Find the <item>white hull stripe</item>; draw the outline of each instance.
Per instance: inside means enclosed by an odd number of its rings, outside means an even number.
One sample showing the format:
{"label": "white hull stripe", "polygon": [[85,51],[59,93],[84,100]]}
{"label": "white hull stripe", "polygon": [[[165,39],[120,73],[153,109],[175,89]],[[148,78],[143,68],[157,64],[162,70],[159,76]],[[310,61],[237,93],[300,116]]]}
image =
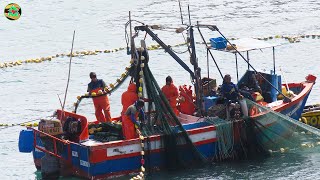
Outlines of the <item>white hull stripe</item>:
{"label": "white hull stripe", "polygon": [[[118,146],[107,148],[107,156],[110,157],[119,155],[123,155],[127,154],[138,153],[142,151],[140,143],[138,144],[133,144],[122,146]],[[199,142],[216,138],[216,131],[209,131],[207,132],[199,133],[190,135],[190,139],[191,139],[193,143]],[[159,140],[155,140],[157,141],[151,141],[150,144],[150,150],[157,150],[162,148],[161,141]],[[147,149],[148,151],[148,146],[146,142],[144,145],[146,151]],[[185,142],[181,142],[178,144],[185,144]]]}

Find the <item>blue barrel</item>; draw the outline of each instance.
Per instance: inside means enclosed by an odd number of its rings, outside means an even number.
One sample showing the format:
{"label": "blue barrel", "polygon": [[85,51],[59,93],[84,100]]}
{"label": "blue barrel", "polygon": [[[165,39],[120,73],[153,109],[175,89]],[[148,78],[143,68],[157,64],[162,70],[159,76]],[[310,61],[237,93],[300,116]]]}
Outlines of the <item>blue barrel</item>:
{"label": "blue barrel", "polygon": [[32,152],[32,151],[34,147],[33,145],[34,137],[33,131],[30,129],[26,129],[28,130],[22,130],[20,131],[19,140],[18,147],[19,145],[19,151],[21,152],[28,153]]}

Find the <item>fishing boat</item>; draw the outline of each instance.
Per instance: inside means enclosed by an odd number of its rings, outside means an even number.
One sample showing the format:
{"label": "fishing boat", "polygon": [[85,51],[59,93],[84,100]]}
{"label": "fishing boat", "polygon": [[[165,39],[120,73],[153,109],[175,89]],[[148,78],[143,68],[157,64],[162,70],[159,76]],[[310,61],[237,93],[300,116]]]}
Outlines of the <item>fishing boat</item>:
{"label": "fishing boat", "polygon": [[[38,169],[43,169],[47,163],[44,157],[48,156],[59,160],[60,170],[63,174],[77,176],[88,179],[102,179],[125,175],[133,173],[139,173],[134,179],[143,179],[148,172],[153,170],[173,168],[180,165],[186,167],[190,166],[194,162],[201,162],[220,161],[225,159],[244,158],[250,156],[250,149],[261,147],[258,153],[265,153],[270,151],[276,151],[283,141],[276,141],[290,136],[296,128],[298,121],[292,122],[289,116],[295,118],[300,117],[301,113],[315,81],[315,77],[311,75],[303,82],[287,84],[294,95],[289,99],[282,89],[280,78],[274,71],[270,74],[249,70],[245,74],[237,84],[245,83],[251,73],[257,73],[265,80],[261,90],[270,96],[267,103],[262,106],[250,101],[246,102],[247,109],[259,109],[248,117],[242,116],[240,107],[236,104],[234,114],[224,119],[216,114],[210,114],[210,107],[218,106],[217,97],[213,96],[204,96],[202,80],[200,75],[195,50],[193,32],[194,28],[198,28],[201,35],[200,28],[207,28],[220,32],[216,25],[198,25],[186,27],[190,39],[188,43],[193,71],[152,31],[151,26],[143,25],[134,27],[136,34],[131,35],[131,59],[133,59],[129,72],[121,81],[130,75],[137,84],[139,96],[148,99],[145,107],[146,113],[146,120],[142,127],[138,128],[139,138],[110,140],[105,142],[99,141],[89,136],[89,126],[88,119],[84,116],[76,113],[77,108],[72,112],[57,110],[54,125],[47,120],[39,124],[39,129],[31,128],[21,131],[19,141],[19,148],[21,152],[32,152],[35,165]],[[149,56],[146,46],[142,42],[142,48],[135,47],[134,40],[137,36],[139,31],[144,31],[149,35],[189,73],[195,86],[195,114],[175,114],[160,89],[148,65]],[[73,141],[64,139],[59,135],[69,118],[76,119],[81,127],[77,133],[77,140]],[[240,54],[240,42],[229,43],[233,48],[229,52]],[[270,45],[254,47],[253,43],[250,48],[245,51],[270,47]],[[86,95],[79,98],[78,106],[82,98],[96,98]],[[205,43],[210,53],[213,48]],[[286,99],[278,99],[280,93]],[[227,49],[222,48],[214,50],[227,51]],[[274,111],[281,112],[287,116],[280,115]],[[230,105],[220,104],[220,106],[227,107]],[[237,43],[237,48],[234,47],[233,43]],[[111,122],[109,129],[113,126]]]}
{"label": "fishing boat", "polygon": [[317,128],[320,128],[320,105],[318,104],[314,104],[312,105],[308,105],[304,107],[303,112],[300,119],[299,120],[304,123]]}

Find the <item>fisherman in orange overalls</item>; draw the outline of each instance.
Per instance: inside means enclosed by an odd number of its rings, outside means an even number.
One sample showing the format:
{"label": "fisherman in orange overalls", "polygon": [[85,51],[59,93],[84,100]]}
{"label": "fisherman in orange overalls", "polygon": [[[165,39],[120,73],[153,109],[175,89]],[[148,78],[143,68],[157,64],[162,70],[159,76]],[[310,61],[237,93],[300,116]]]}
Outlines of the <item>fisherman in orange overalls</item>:
{"label": "fisherman in orange overalls", "polygon": [[[95,108],[95,113],[96,117],[99,122],[111,122],[110,105],[109,100],[107,95],[105,95],[103,96],[95,97],[94,96],[93,101]],[[104,89],[106,86],[105,82],[101,79],[97,79],[96,73],[95,72],[91,72],[90,75],[91,81],[88,85],[87,93],[88,91],[91,96],[93,92],[94,93],[97,95],[104,93]],[[103,110],[103,114],[102,112]]]}
{"label": "fisherman in orange overalls", "polygon": [[137,134],[135,130],[135,127],[136,125],[138,129],[140,127],[140,123],[138,120],[139,115],[140,113],[142,117],[144,117],[144,113],[143,109],[144,105],[144,101],[141,99],[139,99],[133,104],[128,107],[122,119],[122,125],[123,135],[125,139],[131,139],[139,137],[137,135]]}
{"label": "fisherman in orange overalls", "polygon": [[180,112],[185,114],[192,115],[195,111],[195,105],[193,101],[192,90],[190,84],[188,89],[187,85],[182,85],[184,86],[179,86],[180,95],[179,100],[180,107],[179,110]]}
{"label": "fisherman in orange overalls", "polygon": [[177,98],[179,94],[178,91],[177,87],[173,84],[173,80],[172,80],[171,76],[167,76],[166,79],[166,85],[163,86],[161,90],[163,90],[162,91],[166,97],[170,105],[173,110],[173,111],[177,116],[179,113],[179,112],[176,105],[177,103]]}
{"label": "fisherman in orange overalls", "polygon": [[127,91],[124,92],[121,97],[121,102],[123,107],[122,109],[121,116],[123,116],[129,106],[133,104],[138,100],[138,96],[136,92],[136,85],[134,83],[130,83],[128,87]]}

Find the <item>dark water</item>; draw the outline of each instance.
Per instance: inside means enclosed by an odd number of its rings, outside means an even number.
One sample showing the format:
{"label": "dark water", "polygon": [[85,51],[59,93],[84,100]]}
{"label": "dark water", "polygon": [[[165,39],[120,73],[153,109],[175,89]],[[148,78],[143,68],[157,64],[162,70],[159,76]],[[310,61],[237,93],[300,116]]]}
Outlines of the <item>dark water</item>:
{"label": "dark water", "polygon": [[[126,46],[124,38],[124,25],[127,21],[128,11],[132,11],[132,18],[149,24],[163,24],[167,27],[179,27],[180,21],[178,1],[156,0],[116,1],[90,0],[81,2],[72,0],[48,1],[32,0],[28,1],[15,1],[22,7],[22,17],[16,21],[9,21],[4,17],[0,18],[0,37],[2,44],[0,51],[0,63],[15,60],[23,60],[69,52],[71,47],[72,33],[76,29],[76,35],[74,47],[74,51],[112,49]],[[265,37],[279,35],[287,35],[292,36],[312,34],[320,35],[320,2],[316,0],[293,0],[276,1],[259,0],[250,2],[245,0],[231,1],[197,1],[193,0],[187,1],[181,0],[182,6],[185,21],[186,21],[187,4],[190,4],[192,22],[216,24],[226,37]],[[67,78],[69,58],[65,57],[58,57],[49,62],[26,64],[12,68],[0,69],[0,123],[19,123],[37,119],[51,115],[60,105],[57,93],[62,98],[64,94]],[[218,163],[201,168],[173,173],[156,173],[151,179],[319,179],[320,162],[319,149],[304,153],[289,153],[252,161]],[[66,106],[67,110],[72,110],[76,97],[85,93],[87,84],[89,80],[88,76],[89,72],[94,71],[109,84],[114,82],[124,71],[124,67],[128,65],[130,59],[124,50],[110,54],[103,54],[73,58],[72,70]],[[320,75],[319,53],[320,43],[320,38],[301,38],[299,43],[290,43],[283,39],[272,39],[267,42],[279,43],[283,45],[276,48],[277,72],[282,73],[288,82],[294,82],[303,81],[305,76],[309,74]],[[23,154],[18,152],[17,145],[18,134],[22,127],[0,128],[0,159],[1,179],[35,179],[37,175],[32,159],[31,154]],[[190,83],[187,73],[162,50],[150,51],[150,66],[160,85],[164,85],[164,78],[170,74],[177,85]],[[272,50],[266,50],[253,52],[249,55],[254,68],[270,71],[272,63]],[[236,79],[234,55],[214,52],[216,58],[222,73],[229,73]],[[174,45],[183,42],[183,36],[169,31],[156,31],[166,43]],[[122,87],[110,96],[112,115],[118,115],[121,109],[119,102],[121,94],[127,87]],[[197,44],[199,63],[203,68],[202,74],[208,74],[205,67],[206,61],[205,48]],[[93,107],[91,101],[83,101],[78,112],[83,113],[93,118]],[[311,105],[320,101],[318,94],[320,86],[316,83],[307,103]],[[210,62],[210,76],[217,78],[218,83],[222,83],[213,62]],[[207,39],[219,36],[216,32],[203,31]],[[238,62],[242,73],[247,67],[243,62]],[[182,54],[181,58],[188,64],[188,54]],[[156,44],[148,36],[147,44]],[[173,49],[179,51],[185,51],[185,46]],[[1,1],[1,6],[5,7],[6,3]],[[140,38],[145,34],[140,33]]]}

